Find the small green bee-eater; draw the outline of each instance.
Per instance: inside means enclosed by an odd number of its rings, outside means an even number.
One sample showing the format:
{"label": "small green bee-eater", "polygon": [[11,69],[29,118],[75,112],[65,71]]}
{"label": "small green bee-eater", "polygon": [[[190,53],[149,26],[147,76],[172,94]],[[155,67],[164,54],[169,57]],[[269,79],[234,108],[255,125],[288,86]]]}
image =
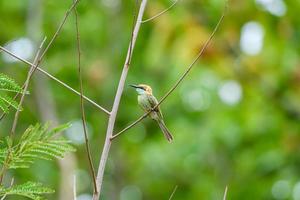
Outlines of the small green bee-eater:
{"label": "small green bee-eater", "polygon": [[[148,112],[152,110],[158,103],[157,99],[153,96],[152,92],[152,88],[150,86],[143,84],[140,84],[136,85],[129,85],[134,88],[135,88],[137,93],[138,93],[138,103],[141,108],[146,112]],[[149,113],[149,116],[158,123],[158,124],[160,128],[164,134],[165,137],[170,143],[173,139],[173,137],[169,130],[167,128],[163,120],[163,116],[161,111],[159,107],[156,107],[153,111]]]}

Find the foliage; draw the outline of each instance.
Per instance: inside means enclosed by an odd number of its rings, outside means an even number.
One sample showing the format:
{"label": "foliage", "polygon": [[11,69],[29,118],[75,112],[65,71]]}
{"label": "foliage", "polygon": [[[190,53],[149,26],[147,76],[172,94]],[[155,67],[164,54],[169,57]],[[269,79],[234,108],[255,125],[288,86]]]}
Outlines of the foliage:
{"label": "foliage", "polygon": [[[48,130],[48,124],[44,125],[37,124],[34,126],[29,126],[23,134],[18,142],[14,146],[11,139],[8,136],[5,141],[0,141],[0,162],[2,166],[1,176],[4,168],[5,169],[28,168],[36,159],[52,160],[54,158],[63,158],[67,152],[71,152],[75,150],[69,143],[69,141],[58,137],[57,133],[58,134],[69,127],[70,127],[70,124],[64,124],[52,129],[53,130]],[[41,199],[40,194],[48,193],[52,193],[54,191],[43,186],[39,183],[28,182],[20,185],[15,185],[11,187],[7,188],[1,186],[0,191],[0,196],[7,195],[19,195],[28,197],[37,200]]]}
{"label": "foliage", "polygon": [[[113,142],[105,177],[103,199],[168,199],[173,187],[179,185],[173,200],[186,199],[222,199],[225,186],[228,185],[228,200],[283,199],[278,193],[289,199],[299,199],[300,183],[300,52],[300,1],[275,0],[271,1],[254,0],[256,1],[229,1],[228,10],[225,19],[209,47],[183,83],[161,106],[166,124],[174,136],[174,143],[168,144],[164,139],[157,125],[147,118]],[[117,132],[138,118],[142,112],[138,106],[135,93],[127,84],[145,83],[151,85],[155,95],[159,100],[188,66],[211,32],[222,11],[224,1],[212,0],[179,1],[171,10],[152,21],[142,24],[134,52],[114,131]],[[124,1],[120,0],[80,1],[78,8],[82,57],[82,72],[84,88],[84,94],[107,109],[111,108],[126,55],[132,25],[135,0]],[[83,127],[80,120],[79,98],[47,77],[37,72],[31,85],[32,93],[37,94],[25,99],[24,108],[18,124],[23,127],[31,122],[42,120],[41,116],[47,116],[48,100],[54,104],[52,109],[56,114],[58,120],[74,120],[71,135],[78,143],[78,149],[74,158],[80,171],[78,193],[82,194],[91,193],[91,182],[86,172],[81,174],[82,169],[88,170],[85,150],[82,139],[82,129],[73,127]],[[8,44],[22,37],[47,36],[49,41],[72,1],[49,1],[31,0],[35,3],[22,0],[0,0],[0,28],[0,45]],[[43,60],[42,68],[67,83],[75,89],[79,88],[76,52],[76,37],[73,14],[70,14],[66,24],[46,55]],[[92,157],[96,168],[105,136],[107,117],[85,101],[86,113]],[[241,36],[247,22],[257,22],[263,29],[263,38],[259,39],[262,51],[255,55],[248,55],[241,49]],[[3,51],[0,57],[0,71],[13,77],[19,83],[24,80],[28,69],[20,62],[6,62],[3,58]],[[67,175],[48,161],[46,167],[39,169],[39,173],[44,175],[48,185],[54,185],[56,192]],[[229,81],[233,81],[238,84],[241,91],[239,101],[234,104],[228,104],[220,94]],[[143,19],[148,19],[168,7],[173,0],[148,1]],[[17,183],[26,183],[28,176],[34,176],[38,173],[33,169],[20,171],[15,177]],[[10,118],[8,114],[0,123],[0,135],[9,131]],[[285,14],[281,16],[273,15],[268,9],[277,8],[278,4],[284,4]],[[276,2],[276,6],[262,7],[263,2]],[[235,94],[234,87],[224,93],[231,97]],[[250,27],[250,39],[255,39],[255,30]],[[40,44],[42,37],[32,40],[36,44]],[[58,200],[57,196],[51,194],[50,200]],[[36,90],[40,86],[46,95]],[[38,105],[45,105],[45,109],[38,109]]]}
{"label": "foliage", "polygon": [[23,184],[18,185],[14,185],[10,187],[6,188],[5,188],[2,186],[0,186],[0,196],[17,195],[27,197],[34,200],[41,200],[46,199],[41,196],[43,194],[53,193],[54,191],[54,190],[47,187],[42,186],[42,183],[28,182]]}
{"label": "foliage", "polygon": [[70,124],[65,124],[48,131],[48,125],[41,126],[40,124],[36,124],[35,126],[31,126],[25,131],[17,144],[13,146],[11,139],[7,137],[5,142],[1,141],[2,145],[0,151],[0,163],[4,165],[7,169],[14,168],[27,168],[33,163],[35,159],[41,159],[50,160],[54,158],[64,158],[65,153],[69,152],[74,151],[74,148],[70,145],[68,140],[62,139],[56,139],[54,136],[58,133],[64,130],[70,126]]}
{"label": "foliage", "polygon": [[6,114],[9,110],[8,107],[11,106],[16,109],[18,109],[18,103],[12,98],[3,92],[11,92],[18,93],[22,93],[24,92],[22,88],[12,79],[6,75],[2,73],[0,73],[0,92],[1,90],[0,97],[0,109],[4,111]]}

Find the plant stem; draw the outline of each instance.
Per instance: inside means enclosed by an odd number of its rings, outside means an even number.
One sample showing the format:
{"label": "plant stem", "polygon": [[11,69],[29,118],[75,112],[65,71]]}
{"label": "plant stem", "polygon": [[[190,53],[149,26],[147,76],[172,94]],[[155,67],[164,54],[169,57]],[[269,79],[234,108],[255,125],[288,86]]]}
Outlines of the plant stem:
{"label": "plant stem", "polygon": [[[40,72],[42,73],[51,79],[62,85],[64,87],[76,94],[80,96],[80,92],[79,92],[68,85],[62,81],[52,75],[46,71],[39,67],[35,68]],[[34,64],[28,61],[23,59],[11,52],[4,48],[5,47],[0,46],[0,50],[1,50],[15,58],[26,64],[30,66],[32,66],[37,67]],[[96,103],[95,102],[84,95],[83,94],[83,99],[84,99],[102,111],[108,115],[110,114],[110,112]]]}
{"label": "plant stem", "polygon": [[104,172],[111,144],[111,140],[110,139],[113,133],[114,127],[115,122],[118,111],[120,101],[123,91],[127,75],[129,68],[130,62],[135,44],[139,31],[141,25],[142,19],[147,2],[147,0],[142,0],[135,25],[132,34],[131,41],[129,45],[125,62],[119,83],[112,109],[111,114],[109,117],[108,125],[107,128],[106,137],[102,153],[98,169],[97,178],[96,183],[97,181],[97,190],[98,192],[93,194],[93,200],[98,200],[100,196],[103,180]]}

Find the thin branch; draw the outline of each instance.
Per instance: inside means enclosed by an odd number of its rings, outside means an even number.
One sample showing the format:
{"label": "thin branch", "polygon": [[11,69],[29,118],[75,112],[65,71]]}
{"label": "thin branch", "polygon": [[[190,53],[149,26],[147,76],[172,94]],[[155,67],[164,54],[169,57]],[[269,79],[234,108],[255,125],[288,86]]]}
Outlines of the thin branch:
{"label": "thin branch", "polygon": [[116,134],[111,137],[111,141],[112,140],[119,136],[126,131],[134,126],[141,121],[151,112],[157,108],[160,104],[164,102],[164,101],[178,86],[188,74],[195,64],[199,59],[202,55],[210,43],[219,27],[223,20],[225,16],[227,8],[227,4],[221,16],[212,33],[201,49],[198,54],[194,60],[188,67],[186,70],[177,81],[171,88],[163,97],[153,109],[148,112],[144,114],[134,122]]}
{"label": "thin branch", "polygon": [[170,196],[169,199],[170,200],[172,199],[178,187],[178,185],[176,185],[173,190],[173,191]]}
{"label": "thin branch", "polygon": [[[67,89],[79,96],[80,96],[81,93],[71,87],[62,81],[57,78],[46,71],[39,67],[36,67],[37,70],[45,75],[51,79],[55,81]],[[35,66],[34,64],[28,61],[21,58],[15,54],[11,52],[5,48],[1,46],[0,45],[0,50],[1,50],[15,58],[28,65],[29,66]],[[95,102],[87,97],[83,95],[83,98],[94,106],[98,108],[100,110],[108,115],[110,115],[110,112],[104,108],[99,105]]]}
{"label": "thin branch", "polygon": [[164,10],[150,18],[142,21],[142,23],[145,23],[155,19],[167,12],[171,9],[177,4],[179,0],[176,0],[174,3]]}
{"label": "thin branch", "polygon": [[35,57],[33,63],[35,64],[33,65],[32,65],[27,75],[26,81],[25,82],[24,91],[21,96],[20,102],[19,102],[17,110],[15,114],[13,123],[10,135],[10,137],[13,137],[15,132],[16,127],[18,120],[19,115],[22,105],[24,101],[25,95],[29,85],[30,80],[33,74],[41,61],[40,56],[40,55],[42,48],[43,45],[46,40],[46,36],[40,45],[38,49]]}
{"label": "thin branch", "polygon": [[65,13],[65,15],[56,31],[49,43],[40,57],[41,61],[42,60],[48,50],[54,41],[58,36],[68,17],[71,12],[79,2],[81,0],[75,0],[70,7]]}
{"label": "thin branch", "polygon": [[148,113],[145,113],[135,121],[128,126],[112,136],[111,139],[112,140],[113,140],[119,136],[123,133],[125,132],[134,126],[145,118],[147,117],[150,112],[146,112]]}
{"label": "thin branch", "polygon": [[[7,113],[3,112],[0,117],[0,121],[4,118]],[[14,97],[13,100],[16,100],[21,93],[17,93]],[[21,88],[23,89],[21,90],[24,90],[25,84],[26,83],[24,83]],[[10,109],[12,105],[8,105],[7,108]]]}
{"label": "thin branch", "polygon": [[228,185],[227,187],[226,185],[223,197],[223,200],[226,200],[227,198]]}
{"label": "thin branch", "polygon": [[135,6],[133,10],[133,18],[132,27],[130,40],[129,49],[127,53],[128,54],[130,55],[128,59],[127,60],[127,61],[124,66],[127,66],[125,67],[129,68],[131,61],[132,56],[133,44],[134,31],[136,20],[137,20],[136,11],[138,3],[139,0],[136,0],[135,2]]}
{"label": "thin branch", "polygon": [[74,10],[75,17],[76,37],[77,44],[78,60],[78,68],[80,87],[80,106],[82,122],[84,133],[85,140],[85,144],[88,160],[90,171],[92,177],[94,189],[95,192],[97,193],[96,179],[95,172],[92,160],[88,135],[88,131],[87,129],[86,122],[85,111],[83,103],[83,92],[81,68],[81,55],[80,40],[80,36],[78,20],[78,15],[76,7]]}
{"label": "thin branch", "polygon": [[[14,118],[12,128],[10,134],[10,138],[13,138],[18,120],[20,111],[25,97],[26,92],[28,88],[30,79],[35,70],[37,65],[40,60],[39,58],[42,47],[46,39],[45,37],[38,49],[35,57],[33,63],[35,64],[29,69],[26,80],[24,84],[24,92],[23,92],[16,112]],[[4,163],[2,166],[0,176],[0,184],[1,184],[5,175],[5,173],[7,169],[6,162],[9,157],[8,155],[5,160]],[[11,148],[10,149],[9,147],[8,152],[11,153]]]}
{"label": "thin branch", "polygon": [[[12,178],[10,185],[10,187],[12,187],[14,182],[14,178]],[[0,199],[3,200],[6,198],[7,194],[6,194]]]}
{"label": "thin branch", "polygon": [[77,190],[76,187],[76,174],[74,174],[73,179],[73,200],[77,200],[77,196],[76,191]]}
{"label": "thin branch", "polygon": [[[48,50],[58,36],[69,15],[70,13],[76,6],[79,2],[81,0],[75,0],[68,10],[67,10],[63,19],[60,24],[55,33],[51,39],[49,43],[40,57],[40,60],[42,60]],[[36,67],[38,71],[42,72],[43,73],[53,80],[54,80],[73,92],[78,95],[81,95],[81,93],[80,93],[63,82],[59,80],[50,74],[38,67]],[[7,53],[17,59],[31,66],[33,66],[33,64],[17,56],[11,52],[10,52],[1,46],[0,45],[0,50],[1,50]],[[96,103],[85,96],[83,96],[83,98],[104,112],[109,115],[111,113]]]}
{"label": "thin branch", "polygon": [[104,145],[99,164],[97,176],[97,185],[98,193],[94,193],[93,196],[93,200],[98,200],[100,196],[102,186],[103,182],[103,177],[106,164],[111,144],[111,142],[110,138],[112,137],[117,114],[118,112],[119,105],[123,91],[127,75],[129,68],[129,66],[135,44],[139,31],[141,24],[142,18],[147,4],[147,0],[142,0],[139,10],[138,15],[133,31],[127,53],[126,59],[124,64],[123,69],[119,82],[118,87],[114,101],[112,109],[111,114],[109,117],[109,119],[106,133],[106,137]]}

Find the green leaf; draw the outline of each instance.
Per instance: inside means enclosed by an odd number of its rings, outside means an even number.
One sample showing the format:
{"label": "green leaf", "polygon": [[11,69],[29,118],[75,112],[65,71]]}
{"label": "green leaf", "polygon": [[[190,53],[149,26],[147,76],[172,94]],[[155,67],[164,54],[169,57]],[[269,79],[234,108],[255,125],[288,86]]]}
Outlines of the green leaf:
{"label": "green leaf", "polygon": [[50,131],[49,132],[45,137],[45,138],[49,139],[47,138],[51,138],[57,134],[71,127],[72,124],[70,123],[65,123],[67,124],[63,124],[54,128]]}
{"label": "green leaf", "polygon": [[53,130],[48,130],[48,124],[41,126],[39,123],[33,126],[29,126],[23,134],[18,143],[11,147],[12,143],[8,140],[5,142],[0,143],[0,163],[3,165],[4,161],[8,168],[12,169],[21,168],[27,168],[37,159],[51,160],[55,158],[63,158],[66,153],[70,152],[75,151],[74,147],[70,145],[70,141],[60,138],[52,137],[57,133],[62,131],[70,126],[70,124],[64,124],[52,129]]}
{"label": "green leaf", "polygon": [[12,92],[21,93],[23,92],[23,89],[12,79],[6,75],[1,73],[0,74],[0,90],[3,91],[8,91]]}
{"label": "green leaf", "polygon": [[[10,97],[4,94],[3,93],[0,97],[0,100],[4,102],[5,105],[6,103],[6,107],[11,106],[17,110],[18,108],[18,102],[17,102]],[[22,110],[22,109],[23,108],[19,109]]]}
{"label": "green leaf", "polygon": [[[0,91],[2,91],[4,92],[0,93],[0,108],[3,112],[8,113],[9,109],[9,106],[11,106],[16,109],[18,109],[18,103],[12,98],[4,93],[2,93],[5,92],[11,92],[20,93],[24,93],[24,90],[12,79],[6,75],[1,73],[0,74]],[[25,93],[28,94],[28,92]],[[20,110],[22,109],[21,107]]]}
{"label": "green leaf", "polygon": [[2,185],[0,188],[0,196],[13,195],[15,195],[27,197],[34,200],[44,200],[45,198],[41,196],[44,194],[54,193],[54,190],[50,188],[44,186],[40,183],[30,182],[26,182],[26,183],[18,185],[14,185],[8,188],[4,188]]}

